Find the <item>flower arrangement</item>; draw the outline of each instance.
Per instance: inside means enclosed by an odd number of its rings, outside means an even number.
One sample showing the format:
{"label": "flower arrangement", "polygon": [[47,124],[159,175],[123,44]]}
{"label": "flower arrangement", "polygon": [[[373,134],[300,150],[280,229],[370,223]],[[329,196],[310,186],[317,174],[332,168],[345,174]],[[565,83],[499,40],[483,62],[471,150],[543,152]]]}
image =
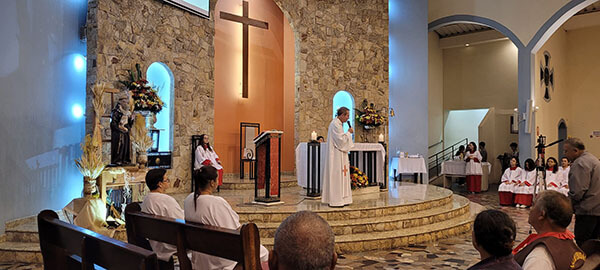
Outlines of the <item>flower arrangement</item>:
{"label": "flower arrangement", "polygon": [[129,70],[129,80],[125,81],[119,81],[131,91],[132,96],[134,103],[134,111],[149,111],[153,113],[157,113],[161,111],[164,105],[158,94],[158,90],[148,85],[148,81],[142,77],[142,73],[139,64],[136,64],[136,72]]}
{"label": "flower arrangement", "polygon": [[366,130],[372,127],[376,127],[381,125],[385,123],[385,117],[378,111],[374,109],[374,104],[372,103],[369,104],[367,100],[365,99],[362,104],[363,111],[355,108],[357,112],[356,120],[363,125]]}
{"label": "flower arrangement", "polygon": [[350,169],[351,187],[353,189],[367,187],[368,185],[368,177],[364,175],[365,174],[356,167],[350,165]]}

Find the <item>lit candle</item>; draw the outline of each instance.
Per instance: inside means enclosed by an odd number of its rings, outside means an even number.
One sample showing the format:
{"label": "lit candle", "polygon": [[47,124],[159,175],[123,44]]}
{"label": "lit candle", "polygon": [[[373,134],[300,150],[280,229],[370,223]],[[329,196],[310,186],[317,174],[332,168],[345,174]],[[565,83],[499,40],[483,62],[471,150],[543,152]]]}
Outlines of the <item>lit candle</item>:
{"label": "lit candle", "polygon": [[312,131],[311,135],[311,139],[312,141],[316,141],[317,139],[317,133],[314,131]]}
{"label": "lit candle", "polygon": [[384,142],[384,135],[383,134],[379,134],[378,142]]}

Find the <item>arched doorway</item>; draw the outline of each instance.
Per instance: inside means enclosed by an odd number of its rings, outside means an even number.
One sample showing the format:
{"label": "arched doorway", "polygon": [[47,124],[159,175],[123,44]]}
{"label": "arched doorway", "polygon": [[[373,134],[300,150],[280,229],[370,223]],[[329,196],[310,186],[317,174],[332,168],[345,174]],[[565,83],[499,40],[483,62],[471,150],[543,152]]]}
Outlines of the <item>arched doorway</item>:
{"label": "arched doorway", "polygon": [[568,135],[567,130],[567,126],[563,118],[559,121],[558,128],[558,139],[563,141],[560,142],[558,146],[558,152],[559,160],[563,157],[564,157],[563,149],[564,141],[565,140],[567,139]]}

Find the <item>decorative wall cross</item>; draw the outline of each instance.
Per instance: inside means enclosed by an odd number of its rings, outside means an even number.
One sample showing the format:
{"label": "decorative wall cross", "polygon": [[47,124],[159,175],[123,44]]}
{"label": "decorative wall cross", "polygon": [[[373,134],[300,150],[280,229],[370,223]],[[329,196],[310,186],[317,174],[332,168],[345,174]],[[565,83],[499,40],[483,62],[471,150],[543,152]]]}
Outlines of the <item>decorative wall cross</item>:
{"label": "decorative wall cross", "polygon": [[268,29],[268,24],[269,23],[249,18],[249,6],[247,1],[243,1],[243,15],[241,16],[236,15],[229,13],[221,11],[220,14],[220,18],[225,20],[229,20],[235,22],[242,23],[243,27],[243,77],[242,98],[248,98],[248,60],[249,44],[248,39],[249,26],[258,27],[264,29]]}
{"label": "decorative wall cross", "polygon": [[552,88],[552,92],[554,92],[554,68],[550,69],[549,62],[551,57],[549,53],[550,52],[545,51],[544,54],[544,62],[540,64],[540,78],[542,85],[543,88],[545,88],[544,97],[543,95],[545,102],[550,102],[551,98],[549,88]]}

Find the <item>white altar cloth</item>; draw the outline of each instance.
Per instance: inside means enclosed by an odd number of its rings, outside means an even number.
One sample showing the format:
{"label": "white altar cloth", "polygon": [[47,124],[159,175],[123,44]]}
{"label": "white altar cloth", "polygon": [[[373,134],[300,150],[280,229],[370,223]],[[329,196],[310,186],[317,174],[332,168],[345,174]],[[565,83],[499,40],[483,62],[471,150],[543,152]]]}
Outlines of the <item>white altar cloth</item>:
{"label": "white altar cloth", "polygon": [[410,174],[419,173],[423,174],[422,177],[423,184],[428,184],[428,173],[424,158],[423,157],[413,158],[412,157],[408,158],[393,157],[390,166],[390,176],[393,177],[394,169],[396,169],[396,174]]}
{"label": "white altar cloth", "polygon": [[[376,155],[377,171],[377,183],[384,183],[386,178],[385,173],[385,152],[385,148],[380,143],[355,143],[353,148],[349,151],[356,151],[360,152],[367,151],[377,151]],[[296,151],[296,173],[298,185],[302,187],[306,187],[307,179],[307,143],[304,142],[297,145]],[[321,150],[321,164],[320,168],[321,182],[321,187],[324,180],[323,177],[324,164],[328,154],[327,151],[327,142],[320,144]],[[359,169],[363,167],[363,155],[359,152]]]}
{"label": "white altar cloth", "polygon": [[[466,162],[461,160],[447,160],[442,163],[441,170],[441,174],[443,174],[451,176],[465,176],[466,174]],[[488,168],[488,172],[491,172],[491,163],[487,162],[481,162],[482,166],[487,166]]]}

